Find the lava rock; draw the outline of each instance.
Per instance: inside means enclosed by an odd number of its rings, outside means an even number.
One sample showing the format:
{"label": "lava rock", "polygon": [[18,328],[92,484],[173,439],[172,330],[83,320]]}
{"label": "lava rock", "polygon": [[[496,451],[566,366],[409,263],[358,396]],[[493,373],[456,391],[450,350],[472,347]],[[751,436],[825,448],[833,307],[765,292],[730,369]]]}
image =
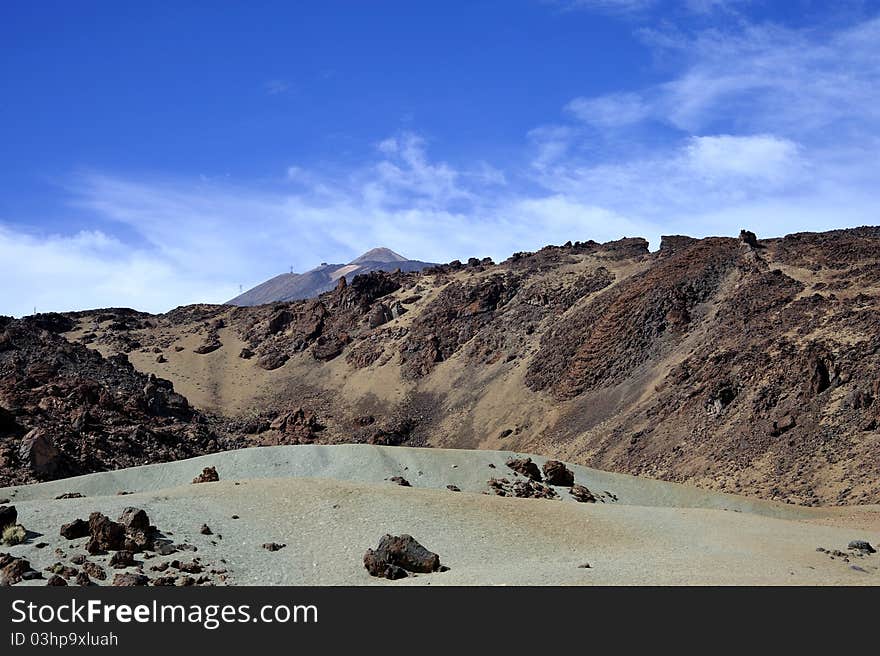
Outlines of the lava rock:
{"label": "lava rock", "polygon": [[428,573],[441,571],[440,557],[424,547],[410,535],[405,534],[398,536],[386,534],[380,540],[376,550],[368,549],[364,556],[364,566],[372,576],[388,578],[393,580],[406,577],[410,573]]}
{"label": "lava rock", "polygon": [[89,523],[81,519],[75,519],[74,521],[63,525],[60,530],[60,535],[68,540],[72,540],[85,537],[89,535]]}
{"label": "lava rock", "polygon": [[389,481],[398,485],[406,487],[411,487],[411,485],[405,478],[398,476],[394,476],[389,479]]}
{"label": "lava rock", "polygon": [[33,571],[30,562],[22,558],[15,557],[6,553],[0,553],[0,587],[2,587],[14,585],[25,579],[27,573]]}
{"label": "lava rock", "polygon": [[261,547],[271,552],[274,552],[286,547],[286,544],[281,544],[273,542],[268,543],[264,543]]}
{"label": "lava rock", "polygon": [[6,527],[12,525],[16,525],[18,517],[16,507],[14,506],[0,506],[0,531]]}
{"label": "lava rock", "polygon": [[97,563],[93,563],[86,561],[82,566],[82,571],[89,575],[92,578],[103,582],[107,577],[107,572]]}
{"label": "lava rock", "polygon": [[115,575],[111,585],[115,586],[146,586],[149,582],[149,578],[143,574],[126,572],[127,573],[119,573]]}
{"label": "lava rock", "polygon": [[125,527],[121,524],[111,520],[99,512],[90,514],[88,525],[90,538],[85,547],[90,554],[96,554],[108,551],[116,551],[124,549],[126,537]]}
{"label": "lava rock", "polygon": [[564,463],[556,460],[548,460],[543,466],[545,482],[550,485],[570,487],[574,485],[574,473],[566,467]]}
{"label": "lava rock", "polygon": [[542,475],[537,465],[529,458],[524,459],[510,459],[506,462],[506,466],[518,473],[537,482],[542,482]]}
{"label": "lava rock", "polygon": [[576,501],[584,503],[594,503],[598,500],[589,489],[582,485],[576,484],[570,489],[570,494]]}
{"label": "lava rock", "polygon": [[854,540],[848,543],[848,549],[870,554],[875,553],[876,549],[868,542],[864,540]]}
{"label": "lava rock", "polygon": [[37,477],[48,478],[55,474],[61,466],[61,453],[56,447],[53,440],[47,432],[39,428],[35,428],[23,437],[19,449],[19,458]]}
{"label": "lava rock", "polygon": [[144,510],[133,507],[126,507],[123,511],[118,521],[129,530],[136,530],[145,531],[149,530],[150,522],[148,515]]}
{"label": "lava rock", "polygon": [[200,475],[193,479],[192,483],[195,484],[210,482],[219,482],[219,476],[217,472],[215,467],[205,467]]}
{"label": "lava rock", "polygon": [[131,551],[121,550],[114,553],[109,562],[110,567],[117,569],[122,569],[135,565],[134,555]]}

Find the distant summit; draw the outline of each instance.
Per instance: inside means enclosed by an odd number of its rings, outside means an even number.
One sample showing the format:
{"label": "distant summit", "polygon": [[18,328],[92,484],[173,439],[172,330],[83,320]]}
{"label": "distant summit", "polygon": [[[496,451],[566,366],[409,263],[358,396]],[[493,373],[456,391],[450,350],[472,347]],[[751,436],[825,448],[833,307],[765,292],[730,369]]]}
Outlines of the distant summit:
{"label": "distant summit", "polygon": [[386,263],[401,262],[409,261],[405,257],[385,247],[380,247],[369,250],[354,260],[349,264],[357,264],[369,262],[382,262]]}
{"label": "distant summit", "polygon": [[372,271],[392,271],[399,269],[406,272],[417,271],[436,264],[409,259],[385,247],[378,247],[364,253],[347,264],[329,264],[325,263],[302,274],[286,273],[278,275],[226,302],[230,305],[250,306],[299,300],[315,297],[324,292],[329,291],[337,284],[338,279],[344,276],[349,282],[357,275],[368,273]]}

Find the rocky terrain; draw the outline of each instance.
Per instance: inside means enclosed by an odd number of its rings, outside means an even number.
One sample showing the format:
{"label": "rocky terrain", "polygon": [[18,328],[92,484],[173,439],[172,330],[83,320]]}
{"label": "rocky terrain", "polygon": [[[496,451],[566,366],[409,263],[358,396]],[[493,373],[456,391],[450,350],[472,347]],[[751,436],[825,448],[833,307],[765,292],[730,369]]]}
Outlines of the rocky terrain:
{"label": "rocky terrain", "polygon": [[[761,239],[746,231],[738,238],[664,237],[656,253],[639,237],[607,243],[577,242],[514,255],[500,264],[474,258],[415,271],[374,272],[337,281],[334,289],[314,299],[248,307],[196,305],[153,316],[119,308],[4,321],[0,331],[0,474],[9,483],[177,458],[245,445],[332,444],[343,443],[521,450],[603,469],[804,505],[873,504],[880,496],[880,227]],[[65,457],[47,469],[41,464],[55,449]]]}
{"label": "rocky terrain", "polygon": [[59,315],[40,315],[20,320],[1,320],[0,325],[0,486],[71,476],[87,472],[179,459],[235,446],[236,440],[227,436],[218,437],[202,414],[191,406],[185,397],[175,392],[170,381],[134,370],[124,352],[106,358],[80,344],[68,341],[58,333],[73,327],[73,322]]}

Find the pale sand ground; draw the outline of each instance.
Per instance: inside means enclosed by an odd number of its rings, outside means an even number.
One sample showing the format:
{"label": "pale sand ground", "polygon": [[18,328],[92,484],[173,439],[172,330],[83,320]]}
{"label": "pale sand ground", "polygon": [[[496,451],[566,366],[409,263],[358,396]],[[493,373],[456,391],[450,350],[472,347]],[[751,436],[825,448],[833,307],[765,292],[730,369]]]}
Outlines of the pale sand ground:
{"label": "pale sand ground", "polygon": [[[564,501],[501,498],[481,494],[490,476],[513,476],[504,465],[508,452],[425,449],[343,445],[256,448],[24,487],[0,489],[0,498],[11,497],[25,527],[42,535],[23,545],[1,549],[28,558],[39,569],[58,560],[52,549],[60,545],[71,555],[78,551],[57,535],[61,524],[98,510],[115,518],[126,505],[142,506],[161,530],[198,547],[198,554],[175,554],[178,559],[199,555],[206,563],[229,568],[231,584],[405,585],[536,584],[880,584],[880,555],[850,559],[850,564],[815,551],[819,547],[844,550],[852,538],[880,542],[880,507],[820,509],[799,508],[574,466],[577,481],[595,492],[610,491],[619,501],[584,505],[571,501],[560,487]],[[368,577],[361,556],[385,533],[409,533],[439,555],[450,571],[391,582]],[[191,485],[190,480],[209,464],[218,467],[220,483]],[[414,487],[399,487],[383,479],[402,474]],[[260,545],[271,541],[288,544],[279,552],[267,552]],[[86,499],[53,500],[64,492],[81,492]],[[198,534],[204,522],[223,538]],[[461,487],[461,494],[445,489],[447,483]],[[42,550],[33,545],[42,540],[51,544]],[[132,495],[116,496],[118,490],[132,491]]]}

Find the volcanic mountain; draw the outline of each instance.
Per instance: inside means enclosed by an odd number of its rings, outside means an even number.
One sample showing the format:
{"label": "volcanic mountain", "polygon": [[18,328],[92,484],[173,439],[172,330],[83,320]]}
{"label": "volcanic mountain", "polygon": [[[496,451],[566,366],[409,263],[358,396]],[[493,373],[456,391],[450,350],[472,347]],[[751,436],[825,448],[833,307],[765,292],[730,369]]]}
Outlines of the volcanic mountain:
{"label": "volcanic mountain", "polygon": [[275,276],[232,299],[226,304],[241,306],[252,306],[275,302],[284,302],[312,298],[332,289],[342,276],[349,282],[356,276],[373,271],[392,271],[399,269],[405,272],[418,271],[434,264],[409,259],[387,248],[379,247],[370,250],[346,264],[329,264],[325,263],[302,274],[286,273]]}
{"label": "volcanic mountain", "polygon": [[802,505],[877,504],[880,492],[880,227],[863,228],[762,239],[746,231],[739,238],[666,236],[653,253],[643,238],[568,243],[516,254],[500,264],[474,259],[415,270],[371,271],[351,277],[341,273],[332,290],[314,298],[248,307],[193,305],[159,315],[112,309],[0,322],[0,467],[7,481],[16,482],[130,465],[198,454],[234,446],[349,443],[503,450],[539,454],[594,468]]}

